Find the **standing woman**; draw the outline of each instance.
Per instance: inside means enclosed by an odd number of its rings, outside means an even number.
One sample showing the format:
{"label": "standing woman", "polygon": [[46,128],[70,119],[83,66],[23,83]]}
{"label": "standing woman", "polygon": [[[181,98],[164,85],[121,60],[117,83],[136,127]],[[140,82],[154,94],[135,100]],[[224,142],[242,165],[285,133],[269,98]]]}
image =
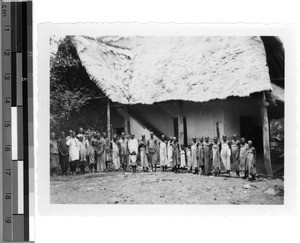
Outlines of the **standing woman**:
{"label": "standing woman", "polygon": [[214,175],[218,176],[219,174],[220,176],[220,167],[221,163],[220,152],[220,143],[219,145],[218,140],[216,136],[214,139],[214,142],[212,146],[212,168]]}
{"label": "standing woman", "polygon": [[229,143],[227,140],[227,136],[225,135],[223,135],[223,139],[221,143],[221,159],[223,164],[225,168],[226,173],[229,175],[230,175],[230,165],[231,151]]}
{"label": "standing woman", "polygon": [[239,148],[239,171],[245,172],[245,178],[244,176],[245,180],[247,178],[245,170],[246,161],[248,145],[245,141],[245,138],[243,137],[242,136],[241,141]]}
{"label": "standing woman", "polygon": [[168,166],[172,168],[174,167],[173,162],[173,143],[172,139],[174,138],[170,137],[169,141],[167,143],[167,152]]}
{"label": "standing woman", "polygon": [[241,141],[237,140],[237,136],[238,135],[234,134],[230,144],[231,146],[232,163],[234,166],[236,170],[236,174],[239,178],[239,159],[238,161],[239,153],[239,148],[240,142]]}
{"label": "standing woman", "polygon": [[167,156],[167,145],[165,137],[165,135],[162,135],[161,140],[162,138],[162,140],[159,145],[160,147],[159,151],[160,155],[160,165],[162,166],[162,170],[165,171],[167,171],[167,165],[168,161]]}

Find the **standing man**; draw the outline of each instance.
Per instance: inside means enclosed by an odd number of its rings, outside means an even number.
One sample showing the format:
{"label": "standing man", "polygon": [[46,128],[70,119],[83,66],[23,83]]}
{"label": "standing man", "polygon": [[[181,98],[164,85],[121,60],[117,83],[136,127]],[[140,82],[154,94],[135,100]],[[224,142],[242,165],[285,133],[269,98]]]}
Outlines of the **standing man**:
{"label": "standing man", "polygon": [[126,171],[128,160],[128,141],[125,136],[125,134],[123,131],[121,134],[121,138],[119,139],[120,149],[120,154],[121,164],[124,171]]}
{"label": "standing man", "polygon": [[151,166],[152,172],[153,170],[153,165],[154,167],[156,172],[157,157],[158,155],[158,146],[157,141],[154,137],[154,136],[153,132],[150,132],[150,138],[147,143],[148,150],[149,156],[149,158]]}
{"label": "standing man", "polygon": [[191,172],[193,172],[193,170],[195,174],[198,174],[199,172],[199,167],[197,159],[197,155],[198,145],[196,139],[196,137],[194,137],[192,138],[191,153]]}
{"label": "standing man", "polygon": [[220,155],[220,144],[218,143],[218,139],[216,136],[214,139],[214,142],[212,146],[212,157],[211,155],[212,161],[212,168],[215,176],[221,175],[220,174],[220,167],[221,169],[220,160],[221,160]]}
{"label": "standing man", "polygon": [[180,152],[179,143],[177,142],[177,138],[175,137],[173,137],[173,162],[174,168],[173,166],[173,171],[175,171],[175,173],[179,172],[180,164],[179,155],[180,157]]}
{"label": "standing man", "polygon": [[136,140],[134,133],[133,135],[132,133],[131,138],[128,142],[129,155],[130,159],[130,164],[132,167],[134,173],[136,172],[137,162],[138,147],[138,143],[137,138]]}
{"label": "standing man", "polygon": [[244,177],[246,180],[247,176],[245,170],[247,154],[248,144],[244,141],[246,141],[244,137],[243,138],[242,136],[240,145],[239,150],[239,158],[238,156],[239,162],[239,171],[241,171],[245,172],[245,175]]}
{"label": "standing man", "polygon": [[227,136],[225,135],[223,135],[223,141],[221,143],[221,158],[223,165],[224,163],[225,170],[228,175],[230,175],[230,165],[231,151],[229,142],[227,140]]}
{"label": "standing man", "polygon": [[53,131],[50,135],[50,175],[52,176],[56,176],[56,171],[58,166],[59,160],[59,154],[57,141],[55,137],[55,133]]}
{"label": "standing man", "polygon": [[62,173],[63,175],[67,175],[68,166],[69,162],[69,150],[67,145],[66,143],[67,141],[64,130],[63,132],[62,130],[60,139],[58,141],[59,159],[61,166]]}
{"label": "standing man", "polygon": [[211,145],[212,145],[209,141],[209,137],[207,136],[206,135],[205,140],[203,143],[203,151],[204,167],[204,173],[205,175],[209,175],[211,172],[211,157],[210,159],[211,153]]}
{"label": "standing man", "polygon": [[76,136],[82,136],[80,135],[84,136],[84,130],[81,126],[78,131],[78,135]]}
{"label": "standing man", "polygon": [[245,173],[246,175],[246,179],[250,179],[255,180],[256,178],[256,151],[252,144],[253,144],[251,140],[249,140],[248,143],[248,145],[246,159],[246,169]]}
{"label": "standing man", "polygon": [[99,171],[103,171],[102,172],[106,169],[106,163],[107,165],[106,161],[107,157],[106,152],[106,142],[107,144],[106,137],[106,133],[104,132],[103,131],[102,136],[100,139],[100,147],[99,160],[99,164],[97,164],[101,167],[99,167]]}
{"label": "standing man", "polygon": [[78,139],[76,137],[76,133],[77,132],[73,131],[72,132],[71,138],[70,138],[66,141],[66,145],[69,146],[69,156],[71,172],[74,176],[76,173],[76,165],[78,164],[79,158],[79,150],[80,148]]}
{"label": "standing man", "polygon": [[103,149],[101,141],[101,137],[99,133],[98,134],[97,132],[96,137],[93,142],[94,143],[95,155],[95,172],[96,172],[100,171],[100,167],[102,152],[103,154]]}
{"label": "standing man", "polygon": [[72,132],[74,131],[70,130],[69,129],[69,134],[66,138],[66,140],[67,140],[72,137]]}
{"label": "standing man", "polygon": [[89,169],[90,173],[93,173],[95,169],[95,155],[94,144],[94,140],[91,135],[88,135],[87,143],[88,149],[88,155]]}
{"label": "standing man", "polygon": [[105,157],[104,156],[105,164],[105,168],[109,167],[108,166],[108,164],[110,160],[110,142],[107,136],[107,133],[105,132],[103,132],[104,149]]}
{"label": "standing man", "polygon": [[141,161],[141,165],[143,169],[144,172],[148,172],[148,167],[149,167],[148,163],[147,154],[148,154],[147,149],[147,142],[145,138],[145,135],[142,135],[142,137],[140,141],[139,141],[140,157]]}
{"label": "standing man", "polygon": [[231,145],[231,149],[232,163],[234,166],[236,170],[236,174],[239,178],[239,162],[238,158],[239,154],[239,148],[240,142],[241,141],[237,140],[237,136],[238,135],[234,134],[230,144]]}
{"label": "standing man", "polygon": [[172,169],[174,167],[173,162],[173,139],[171,136],[167,144],[167,151],[168,163],[168,167],[169,165]]}
{"label": "standing man", "polygon": [[197,154],[197,164],[200,172],[200,168],[201,170],[201,172],[204,173],[204,165],[203,158],[204,160],[203,147],[203,137],[200,137],[198,145]]}
{"label": "standing man", "polygon": [[167,171],[168,164],[167,151],[167,142],[165,138],[165,135],[162,135],[161,139],[163,140],[161,141],[159,147],[160,145],[159,153],[160,151],[160,165],[162,166],[162,170],[165,171]]}
{"label": "standing man", "polygon": [[113,137],[112,143],[111,144],[111,148],[112,160],[115,170],[118,170],[120,167],[120,160],[119,153],[118,138],[116,134]]}

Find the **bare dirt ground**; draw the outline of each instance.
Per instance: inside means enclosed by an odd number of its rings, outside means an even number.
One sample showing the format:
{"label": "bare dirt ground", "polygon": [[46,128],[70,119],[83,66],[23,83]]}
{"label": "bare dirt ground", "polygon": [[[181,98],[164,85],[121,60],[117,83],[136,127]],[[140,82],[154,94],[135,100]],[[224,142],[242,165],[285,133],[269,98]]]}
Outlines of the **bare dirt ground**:
{"label": "bare dirt ground", "polygon": [[50,189],[51,197],[51,203],[66,204],[166,204],[283,204],[284,200],[284,183],[283,179],[272,179],[260,178],[256,181],[252,182],[239,178],[231,177],[218,177],[198,175],[183,173],[176,174],[172,172],[163,172],[159,171],[146,173],[139,172],[135,173],[127,172],[115,172],[99,173],[71,176],[72,175],[64,176],[51,177]]}

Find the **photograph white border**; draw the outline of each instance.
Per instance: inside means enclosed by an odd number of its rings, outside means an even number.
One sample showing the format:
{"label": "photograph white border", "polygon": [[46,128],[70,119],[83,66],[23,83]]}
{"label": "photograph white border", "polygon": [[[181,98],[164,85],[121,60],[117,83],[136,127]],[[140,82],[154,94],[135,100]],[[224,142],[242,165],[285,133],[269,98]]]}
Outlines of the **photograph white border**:
{"label": "photograph white border", "polygon": [[[297,164],[296,151],[297,143],[295,132],[297,125],[295,108],[297,91],[296,68],[296,42],[295,27],[291,25],[238,24],[167,24],[149,23],[145,24],[135,23],[94,23],[58,24],[46,23],[38,25],[38,80],[35,80],[35,113],[37,120],[35,127],[35,143],[36,151],[35,155],[37,192],[37,207],[40,215],[83,215],[104,216],[165,215],[206,216],[271,215],[294,215],[296,211],[297,199],[296,168]],[[50,108],[49,104],[50,72],[49,58],[50,54],[50,39],[51,35],[62,36],[69,35],[106,36],[110,35],[121,36],[137,35],[180,36],[279,36],[283,43],[285,50],[285,165],[284,188],[284,205],[279,205],[164,205],[112,205],[100,204],[96,205],[88,204],[50,204],[49,151]]]}

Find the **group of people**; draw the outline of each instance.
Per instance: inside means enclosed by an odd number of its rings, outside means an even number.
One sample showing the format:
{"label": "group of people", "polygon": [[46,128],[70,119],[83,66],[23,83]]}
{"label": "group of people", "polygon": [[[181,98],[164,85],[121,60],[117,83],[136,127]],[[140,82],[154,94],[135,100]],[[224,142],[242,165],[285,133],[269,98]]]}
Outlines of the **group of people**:
{"label": "group of people", "polygon": [[90,173],[101,171],[105,171],[111,162],[113,166],[113,169],[126,171],[130,166],[135,173],[139,162],[144,173],[150,170],[155,171],[159,165],[163,171],[172,171],[176,173],[187,172],[196,174],[211,175],[219,176],[222,172],[230,176],[231,167],[233,164],[237,176],[240,176],[240,171],[244,172],[245,179],[255,179],[256,173],[256,152],[250,139],[247,143],[244,137],[239,141],[235,134],[230,141],[225,134],[220,142],[216,136],[211,143],[208,136],[202,137],[198,140],[193,136],[191,145],[187,146],[178,143],[176,136],[168,139],[163,134],[159,140],[155,138],[152,132],[150,134],[150,139],[146,140],[145,135],[142,135],[141,139],[136,139],[134,134],[127,136],[123,132],[120,137],[115,134],[110,142],[105,132],[101,134],[96,132],[92,134],[84,133],[83,128],[80,128],[77,135],[75,131],[70,130],[68,137],[63,130],[59,139],[56,139],[56,134],[52,132],[50,138],[50,161],[51,175],[55,175],[59,163],[60,163],[63,176],[66,175],[69,166],[72,174],[85,173],[88,165]]}

